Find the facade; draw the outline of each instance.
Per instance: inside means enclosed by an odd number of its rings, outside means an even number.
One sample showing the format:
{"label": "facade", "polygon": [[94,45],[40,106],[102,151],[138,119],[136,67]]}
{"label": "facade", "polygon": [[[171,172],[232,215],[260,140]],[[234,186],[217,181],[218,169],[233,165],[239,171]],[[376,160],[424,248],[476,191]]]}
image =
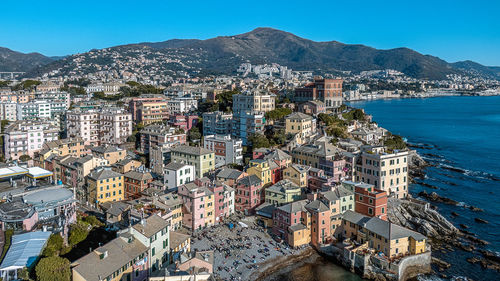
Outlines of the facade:
{"label": "facade", "polygon": [[295,102],[302,102],[318,100],[324,103],[327,108],[339,108],[342,104],[342,87],[343,79],[326,79],[319,77],[315,77],[314,82],[306,84],[304,87],[295,89],[294,98],[293,98]]}
{"label": "facade", "polygon": [[167,102],[163,101],[157,102],[141,101],[143,102],[139,102],[137,110],[137,118],[136,122],[146,125],[154,123],[162,122],[169,119],[169,114],[168,109]]}
{"label": "facade", "polygon": [[140,150],[147,154],[152,146],[165,147],[170,147],[186,143],[186,133],[181,131],[177,128],[166,126],[162,124],[154,124],[144,128],[140,132]]}
{"label": "facade", "polygon": [[299,104],[298,109],[298,111],[303,113],[306,114],[316,116],[320,114],[321,113],[326,113],[326,108],[325,104],[321,101],[317,100],[312,100]]}
{"label": "facade", "polygon": [[254,159],[249,161],[249,166],[246,171],[247,174],[257,176],[261,181],[263,186],[267,185],[272,184],[271,167],[270,169],[269,161],[268,160],[260,159]]}
{"label": "facade", "polygon": [[293,182],[287,179],[284,179],[265,189],[265,202],[278,206],[285,205],[285,204],[300,200],[302,197],[302,193],[301,188]]}
{"label": "facade", "polygon": [[243,157],[242,153],[243,149],[241,140],[232,138],[230,135],[206,135],[203,140],[203,144],[205,148],[209,150],[214,151],[215,157],[216,166],[223,166],[229,164],[243,164]]}
{"label": "facade", "polygon": [[164,173],[163,172],[164,178],[164,185],[168,191],[175,190],[178,186],[194,181],[195,175],[194,166],[186,164],[181,163],[171,162],[165,166]]}
{"label": "facade", "polygon": [[7,102],[1,102],[0,105],[0,116],[1,120],[16,121],[17,121],[17,103],[13,102],[9,102],[5,101]]}
{"label": "facade", "polygon": [[316,122],[314,118],[309,115],[299,112],[295,112],[285,117],[285,133],[294,135],[298,135],[297,139],[299,144],[303,144],[306,140],[306,139],[314,134],[316,130]]}
{"label": "facade", "polygon": [[106,146],[102,146],[92,147],[91,150],[92,154],[96,157],[108,160],[109,164],[112,165],[120,161],[124,160],[127,155],[127,151],[116,146],[110,146],[104,145]]}
{"label": "facade", "polygon": [[214,195],[205,185],[198,185],[199,183],[192,182],[178,187],[178,195],[182,198],[186,212],[183,215],[183,225],[192,230],[192,231],[201,230],[201,229],[215,224],[215,218]]}
{"label": "facade", "polygon": [[363,151],[360,156],[356,166],[356,171],[355,180],[359,182],[363,182],[374,185],[378,189],[386,191],[388,195],[394,196],[397,198],[405,198],[408,194],[408,169],[409,155],[408,151],[395,151],[391,153],[385,152],[383,147],[378,147],[367,151]]}
{"label": "facade", "polygon": [[176,98],[168,100],[168,109],[170,114],[182,114],[197,110],[198,106],[198,102],[196,99],[187,97],[176,97]]}
{"label": "facade", "polygon": [[203,136],[210,135],[227,135],[231,134],[232,130],[232,121],[233,117],[232,114],[226,114],[220,111],[213,112],[209,112],[203,113],[202,117],[203,121]]}
{"label": "facade", "polygon": [[84,142],[82,138],[77,138],[71,139],[67,138],[65,139],[46,142],[42,145],[42,149],[36,153],[34,158],[37,165],[43,167],[44,162],[48,157],[52,155],[61,156],[65,156],[69,155],[75,157],[81,157],[87,155],[88,151],[85,149]]}
{"label": "facade", "polygon": [[4,132],[4,148],[5,158],[9,160],[18,160],[22,155],[27,155],[33,158],[35,153],[41,150],[44,143],[59,139],[59,130],[48,122],[42,121],[17,121],[7,126]]}
{"label": "facade", "polygon": [[243,145],[248,145],[247,141],[250,136],[254,134],[261,134],[264,132],[266,120],[263,113],[252,111],[241,111],[243,112],[233,114],[232,128],[231,132],[234,137],[239,138],[243,141]]}
{"label": "facade", "polygon": [[128,105],[129,109],[129,110],[132,115],[133,120],[136,121],[139,119],[139,114],[138,112],[140,103],[145,102],[150,102],[154,103],[159,102],[163,102],[166,100],[164,96],[157,95],[159,96],[151,95],[145,95],[140,97],[135,97],[130,100]]}
{"label": "facade", "polygon": [[293,182],[298,186],[302,188],[308,187],[308,183],[309,171],[311,169],[313,169],[309,166],[295,164],[292,164],[284,170],[284,174],[283,178],[289,180]]}
{"label": "facade", "polygon": [[377,217],[383,220],[387,220],[387,206],[388,196],[386,192],[382,190],[376,189],[374,185],[345,181],[341,183],[345,188],[349,190],[355,194],[355,211],[363,215],[371,217]]}
{"label": "facade", "polygon": [[331,237],[331,229],[332,231],[331,222],[331,212],[329,207],[324,203],[320,200],[314,200],[306,205],[305,207],[308,212],[311,213],[311,243],[316,246],[327,243]]}
{"label": "facade", "polygon": [[68,138],[81,137],[85,140],[85,145],[118,144],[126,143],[128,137],[132,135],[132,118],[131,114],[126,112],[122,109],[114,109],[89,110],[72,110],[66,112],[66,130]]}
{"label": "facade", "polygon": [[275,95],[271,93],[251,92],[247,91],[247,92],[241,94],[237,94],[232,96],[233,102],[233,112],[237,115],[243,112],[253,111],[258,112],[266,112],[271,111],[275,109]]}
{"label": "facade", "polygon": [[145,219],[141,219],[140,223],[134,225],[120,234],[120,236],[128,237],[132,236],[143,244],[148,248],[148,257],[147,261],[150,274],[156,272],[169,263],[169,257],[170,249],[169,242],[170,222],[155,214],[154,214]]}
{"label": "facade", "polygon": [[311,243],[311,215],[305,208],[308,202],[307,200],[300,200],[278,207],[273,210],[273,218],[272,233],[280,238],[293,247],[297,247]]}
{"label": "facade", "polygon": [[405,228],[380,219],[376,217],[368,217],[348,210],[342,217],[343,236],[356,241],[361,244],[367,243],[368,247],[382,253],[387,257],[391,258],[399,255],[416,254],[422,253],[427,251],[427,237]]}
{"label": "facade", "polygon": [[216,173],[216,180],[226,184],[232,187],[234,187],[236,182],[241,179],[249,175],[245,172],[234,169],[224,167]]}
{"label": "facade", "polygon": [[149,156],[150,164],[149,169],[150,167],[151,171],[159,175],[163,174],[164,170],[164,168],[167,164],[171,162],[171,152],[170,148],[168,144],[163,144],[165,145],[152,145],[149,149]]}
{"label": "facade", "polygon": [[150,184],[153,180],[151,173],[143,170],[135,170],[127,172],[123,175],[124,181],[124,186],[125,198],[126,200],[135,199],[141,196],[141,194],[145,189],[149,188]]}
{"label": "facade", "polygon": [[183,145],[180,145],[175,147],[171,148],[171,161],[177,163],[181,163],[191,165],[195,167],[195,178],[200,178],[206,175],[211,172],[215,170],[215,154],[211,151],[201,147],[195,147]]}
{"label": "facade", "polygon": [[263,203],[265,194],[264,193],[262,181],[255,175],[250,175],[241,179],[236,182],[235,205],[235,209],[238,211],[248,213],[253,213],[256,207]]}
{"label": "facade", "polygon": [[113,171],[108,167],[98,167],[88,175],[86,179],[87,185],[87,198],[90,203],[96,205],[96,206],[102,203],[112,201],[119,201],[124,200],[124,179],[122,174],[117,173]]}
{"label": "facade", "polygon": [[321,141],[314,144],[307,144],[294,148],[291,152],[293,159],[293,163],[305,165],[324,170],[325,175],[331,177],[335,176],[340,178],[345,175],[345,173],[342,164],[346,165],[344,160],[343,162],[342,150],[333,145],[327,141]]}

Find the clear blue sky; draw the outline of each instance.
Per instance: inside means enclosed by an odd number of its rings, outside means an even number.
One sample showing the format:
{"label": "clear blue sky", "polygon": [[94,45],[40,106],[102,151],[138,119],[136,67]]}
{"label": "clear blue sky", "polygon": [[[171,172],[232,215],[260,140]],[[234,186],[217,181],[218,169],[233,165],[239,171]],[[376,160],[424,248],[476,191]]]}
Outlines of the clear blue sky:
{"label": "clear blue sky", "polygon": [[39,52],[48,56],[64,55],[122,44],[150,41],[162,41],[174,38],[194,38],[205,39],[220,35],[231,35],[243,33],[258,27],[271,27],[291,32],[299,36],[318,41],[334,40],[346,43],[359,43],[383,49],[399,47],[409,47],[422,53],[438,56],[450,62],[469,59],[488,65],[500,65],[500,0],[476,0],[472,1],[452,0],[385,1],[381,0],[305,1],[259,1],[221,1],[211,0],[199,1],[179,0],[150,1],[146,0],[126,1],[103,0],[97,1],[41,1],[3,0],[0,7],[0,46],[23,52]]}

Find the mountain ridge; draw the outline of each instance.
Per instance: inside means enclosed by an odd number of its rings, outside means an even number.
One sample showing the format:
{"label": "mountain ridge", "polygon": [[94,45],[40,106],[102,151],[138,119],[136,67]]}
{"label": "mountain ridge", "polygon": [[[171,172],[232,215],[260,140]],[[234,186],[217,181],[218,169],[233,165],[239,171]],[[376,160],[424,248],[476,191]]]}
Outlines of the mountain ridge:
{"label": "mountain ridge", "polygon": [[[200,73],[233,74],[238,65],[244,62],[249,62],[253,64],[276,63],[298,70],[306,70],[321,73],[334,73],[342,71],[349,71],[357,73],[367,70],[386,69],[392,69],[400,71],[411,77],[426,79],[444,79],[449,74],[470,74],[489,78],[500,79],[500,67],[485,66],[475,62],[469,61],[450,63],[435,56],[422,54],[406,47],[401,47],[390,49],[378,49],[361,44],[348,44],[336,41],[315,41],[300,37],[292,33],[267,27],[260,27],[245,33],[227,36],[219,36],[207,39],[173,39],[157,42],[145,42],[114,46],[100,50],[112,50],[127,56],[133,56],[135,50],[142,50],[147,53],[148,57],[154,58],[159,56],[167,58],[178,55],[188,62],[173,66],[176,70],[180,70],[195,74]],[[32,77],[56,69],[64,69],[68,72],[73,59],[99,50],[92,50],[84,53],[67,56],[62,59],[43,64],[39,63],[30,69],[28,75]],[[102,64],[110,62],[110,58],[106,56],[105,52],[97,53]],[[0,55],[0,71],[2,65]],[[192,62],[189,58],[196,58]]]}

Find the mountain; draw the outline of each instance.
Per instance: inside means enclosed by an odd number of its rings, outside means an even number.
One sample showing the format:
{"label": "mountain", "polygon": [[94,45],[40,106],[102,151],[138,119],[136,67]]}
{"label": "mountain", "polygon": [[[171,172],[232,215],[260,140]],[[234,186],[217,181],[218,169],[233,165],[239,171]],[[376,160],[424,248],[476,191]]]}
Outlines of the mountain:
{"label": "mountain", "polygon": [[18,52],[5,48],[0,47],[0,72],[27,72],[33,69],[47,64],[55,60],[38,53],[26,53],[28,54]]}
{"label": "mountain", "polygon": [[249,62],[253,64],[276,63],[298,70],[306,70],[318,73],[337,73],[342,70],[356,72],[380,69],[392,69],[400,71],[411,77],[427,79],[444,79],[449,74],[472,74],[477,76],[500,79],[499,68],[488,67],[472,62],[449,63],[437,57],[422,54],[407,48],[400,48],[381,50],[358,44],[346,44],[335,41],[317,42],[299,37],[291,33],[270,28],[258,28],[250,32],[232,36],[221,36],[205,40],[191,39],[176,39],[160,42],[148,42],[124,45],[73,55],[34,69],[27,75],[36,76],[56,70],[58,74],[82,74],[105,70],[117,72],[142,73],[155,69],[161,69],[154,74],[174,76],[187,73],[191,75],[208,74],[233,74],[240,63]]}

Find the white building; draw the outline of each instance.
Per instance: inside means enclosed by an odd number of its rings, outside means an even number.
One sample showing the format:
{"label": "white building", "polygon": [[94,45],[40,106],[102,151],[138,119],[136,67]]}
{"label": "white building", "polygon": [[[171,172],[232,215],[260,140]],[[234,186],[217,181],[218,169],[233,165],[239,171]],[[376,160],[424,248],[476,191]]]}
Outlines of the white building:
{"label": "white building", "polygon": [[198,107],[198,102],[196,99],[187,97],[177,97],[172,99],[168,100],[168,105],[169,113],[172,114],[181,114],[196,110]]}
{"label": "white building", "polygon": [[11,102],[4,102],[0,103],[0,119],[3,120],[16,121],[17,119],[17,103]]}
{"label": "white building", "polygon": [[6,159],[17,160],[23,155],[27,155],[33,158],[35,152],[41,150],[44,143],[59,139],[59,130],[48,122],[40,121],[17,121],[5,128],[4,137],[4,151]]}
{"label": "white building", "polygon": [[218,167],[232,163],[237,164],[243,164],[242,145],[242,140],[233,138],[229,135],[208,135],[204,137],[204,147],[207,149],[215,152],[216,163],[216,167]]}
{"label": "white building", "polygon": [[191,182],[195,179],[195,175],[194,166],[175,162],[171,162],[165,166],[164,173],[164,184],[168,190],[172,190],[176,188],[181,185]]}
{"label": "white building", "polygon": [[66,128],[68,137],[82,137],[85,141],[85,145],[94,145],[98,146],[102,144],[121,144],[127,141],[127,139],[132,133],[132,114],[129,113],[122,109],[110,108],[111,109],[91,110],[78,110],[68,111],[66,114]]}

